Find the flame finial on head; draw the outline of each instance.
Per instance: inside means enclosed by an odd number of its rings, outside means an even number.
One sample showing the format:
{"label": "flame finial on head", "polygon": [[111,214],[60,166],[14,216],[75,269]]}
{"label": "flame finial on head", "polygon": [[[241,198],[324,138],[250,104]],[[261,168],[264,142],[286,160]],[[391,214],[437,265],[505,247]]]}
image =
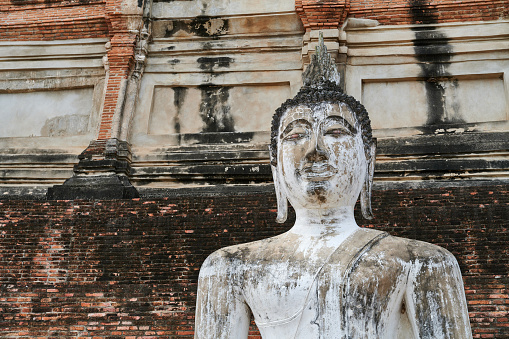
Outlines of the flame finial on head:
{"label": "flame finial on head", "polygon": [[304,86],[317,87],[321,87],[324,83],[329,81],[339,85],[340,81],[340,75],[338,72],[334,59],[330,56],[324,43],[323,34],[321,31],[319,34],[319,44],[315,47],[315,52],[312,56],[310,64],[302,74]]}

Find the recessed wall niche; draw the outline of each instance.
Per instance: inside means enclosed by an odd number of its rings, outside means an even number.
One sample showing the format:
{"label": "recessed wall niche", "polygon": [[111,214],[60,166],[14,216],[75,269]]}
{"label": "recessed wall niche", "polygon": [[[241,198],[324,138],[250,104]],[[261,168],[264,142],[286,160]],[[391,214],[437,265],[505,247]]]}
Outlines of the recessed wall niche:
{"label": "recessed wall niche", "polygon": [[53,90],[26,92],[0,93],[0,118],[2,122],[0,126],[0,137],[50,137],[83,135],[89,133],[89,122],[94,104],[93,99],[94,87]]}
{"label": "recessed wall niche", "polygon": [[153,135],[182,134],[208,132],[245,132],[266,131],[270,130],[270,125],[275,109],[291,95],[289,83],[278,83],[276,84],[236,85],[170,86],[155,86],[148,128],[148,134]]}
{"label": "recessed wall niche", "polygon": [[440,124],[464,124],[503,121],[508,120],[507,100],[502,73],[441,78],[424,80],[406,79],[392,81],[384,80],[371,80],[363,82],[362,100],[369,113],[373,129],[383,129],[413,127],[417,127]]}

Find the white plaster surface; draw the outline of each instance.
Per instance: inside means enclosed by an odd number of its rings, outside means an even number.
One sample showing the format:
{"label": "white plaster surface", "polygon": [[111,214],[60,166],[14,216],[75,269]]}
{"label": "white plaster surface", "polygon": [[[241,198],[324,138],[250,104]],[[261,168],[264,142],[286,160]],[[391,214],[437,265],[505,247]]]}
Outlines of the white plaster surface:
{"label": "white plaster surface", "polygon": [[0,126],[0,137],[19,137],[42,136],[67,136],[87,134],[90,116],[93,106],[93,88],[77,89],[15,93],[0,93],[0,116],[2,123]]}
{"label": "white plaster surface", "polygon": [[236,15],[241,14],[252,14],[273,13],[294,11],[295,7],[295,0],[280,0],[276,1],[270,0],[195,0],[191,1],[187,0],[178,0],[169,2],[157,2],[153,4],[152,13],[155,18],[188,18],[203,15],[204,16]]}
{"label": "white plaster surface", "polygon": [[[367,82],[363,84],[362,101],[369,113],[373,129],[425,126],[429,115],[425,86],[426,82],[415,80],[406,81],[391,81]],[[507,108],[507,99],[503,79],[499,76],[495,77],[488,75],[490,77],[477,76],[477,79],[467,79],[445,80],[437,82],[444,90],[444,102],[445,114],[444,121],[470,123],[500,121],[507,120],[508,115]]]}
{"label": "white plaster surface", "polygon": [[[43,150],[48,153],[52,150],[65,151],[74,154],[79,154],[93,138],[98,129],[100,110],[102,104],[105,73],[101,58],[106,54],[105,43],[109,40],[105,38],[93,39],[75,39],[44,41],[0,41],[0,69],[3,73],[0,77],[0,116],[4,122],[0,127],[0,151],[11,149],[37,154]],[[32,169],[41,167],[34,161]],[[42,177],[38,172],[32,175]]]}
{"label": "white plaster surface", "polygon": [[[415,26],[408,25],[380,25],[375,27],[349,29],[345,31],[348,60],[345,74],[345,88],[347,93],[360,100],[366,106],[373,124],[375,137],[399,137],[422,134],[420,127],[427,123],[428,105],[421,67],[416,57],[416,52],[412,42],[416,37]],[[509,96],[508,75],[509,71],[507,33],[509,25],[509,20],[498,20],[489,22],[449,23],[434,25],[437,36],[437,44],[440,44],[439,36],[446,37],[451,58],[443,66],[446,71],[442,78],[432,79],[445,89],[445,111],[444,122],[453,121],[457,124],[465,123],[474,130],[490,132],[497,131],[506,131],[509,126]]]}
{"label": "white plaster surface", "polygon": [[[254,132],[252,143],[259,142],[266,143],[268,130],[273,112],[284,101],[296,93],[301,85],[302,62],[301,57],[303,27],[298,16],[293,10],[294,2],[242,1],[231,2],[227,1],[174,1],[170,3],[159,4],[164,7],[185,6],[186,10],[168,11],[167,20],[155,20],[153,24],[154,39],[150,44],[145,70],[140,86],[139,99],[134,116],[130,141],[135,149],[142,150],[139,155],[184,142],[177,133],[199,133],[206,129],[203,113],[202,87],[215,86],[228,88],[228,98],[224,104],[216,107],[213,114],[221,115],[224,107],[233,122],[233,128],[227,130],[238,132]],[[212,39],[204,39],[191,30],[181,29],[169,36],[165,33],[175,27],[175,19],[182,19],[179,23],[189,25],[194,15],[190,8],[197,5],[200,9],[205,2],[208,10],[212,11],[220,17],[212,17],[206,24],[207,28],[222,27],[226,21],[228,29]],[[177,108],[174,88],[185,88],[183,101]],[[292,11],[273,12],[274,8],[287,5]],[[249,9],[245,14],[242,8]],[[207,11],[205,15],[213,15]]]}
{"label": "white plaster surface", "polygon": [[[225,104],[229,108],[230,114],[234,122],[234,131],[239,132],[252,132],[265,130],[270,124],[273,113],[278,106],[291,96],[289,83],[279,84],[240,85],[231,86],[228,91],[229,99]],[[175,106],[175,92],[174,87],[154,87],[154,99],[148,127],[148,134],[155,135],[179,133],[198,133],[203,131],[204,124],[200,107],[202,96],[200,89],[196,87],[178,87],[186,89],[180,107]],[[180,130],[175,129],[178,123]]]}

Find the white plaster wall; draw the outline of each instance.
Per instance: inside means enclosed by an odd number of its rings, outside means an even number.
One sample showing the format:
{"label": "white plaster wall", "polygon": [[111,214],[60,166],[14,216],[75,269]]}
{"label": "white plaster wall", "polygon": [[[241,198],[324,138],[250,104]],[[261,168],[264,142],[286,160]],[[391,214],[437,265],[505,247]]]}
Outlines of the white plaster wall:
{"label": "white plaster wall", "polygon": [[[266,131],[270,125],[273,113],[284,101],[290,97],[290,83],[281,84],[238,85],[229,87],[227,105],[234,123],[234,132],[247,132]],[[202,99],[202,95],[200,89],[196,87],[178,87],[186,92],[179,108],[175,104],[175,91],[173,87],[155,87],[153,103],[148,126],[148,134],[155,135],[161,135],[177,133],[198,133],[202,132],[204,125],[200,104]]]}
{"label": "white plaster wall", "polygon": [[237,127],[241,132],[262,131],[267,131],[271,125],[272,117],[276,109],[285,101],[291,97],[290,83],[282,84],[263,84],[251,86],[239,86],[234,88],[231,93],[232,113]]}
{"label": "white plaster wall", "polygon": [[[426,102],[426,95],[425,82],[416,80],[405,80],[403,81],[391,81],[369,82],[363,84],[362,101],[369,113],[373,129],[399,128],[425,126],[428,118],[428,106]],[[503,79],[500,77],[482,78],[476,79],[461,79],[440,81],[439,85],[444,87],[446,119],[450,121],[459,121],[467,123],[502,121],[507,120],[506,106],[507,102]]]}
{"label": "white plaster wall", "polygon": [[[374,27],[347,29],[345,33],[348,58],[345,80],[345,91],[359,100],[366,106],[373,124],[375,138],[400,137],[421,134],[430,114],[423,69],[429,63],[418,60],[413,42],[416,38],[415,27],[411,25],[391,26],[381,26]],[[440,37],[447,38],[447,47],[451,52],[450,59],[441,64],[446,73],[430,81],[434,81],[444,89],[444,123],[452,122],[455,126],[450,129],[484,132],[505,131],[509,128],[509,45],[506,33],[509,27],[508,19],[489,22],[452,23],[434,25],[437,46],[441,44]],[[433,41],[427,41],[432,47]]]}
{"label": "white plaster wall", "polygon": [[82,135],[87,133],[89,128],[89,120],[93,106],[93,96],[94,90],[92,86],[88,88],[48,91],[42,91],[19,93],[0,93],[0,118],[3,122],[0,126],[0,137],[58,136],[63,136]]}
{"label": "white plaster wall", "polygon": [[213,16],[228,15],[249,14],[272,13],[295,11],[295,0],[280,0],[276,1],[270,0],[195,0],[191,1],[187,0],[176,0],[169,2],[157,2],[153,4],[152,13],[154,17],[159,18],[165,17],[182,18],[189,18],[199,16]]}
{"label": "white plaster wall", "polygon": [[105,43],[109,40],[104,38],[91,38],[48,41],[8,41],[0,42],[0,116],[4,122],[0,127],[0,154],[10,149],[37,154],[41,148],[48,152],[52,150],[69,152],[73,154],[79,154],[95,136],[99,127],[100,111],[103,99],[105,72],[102,58],[106,52]]}
{"label": "white plaster wall", "polygon": [[[192,24],[192,12],[171,12],[163,19],[154,20],[153,39],[150,45],[144,74],[141,81],[139,95],[129,140],[140,157],[142,153],[178,145],[184,145],[187,141],[178,134],[190,134],[215,131],[204,120],[204,111],[202,106],[205,102],[203,95],[203,88],[225,88],[228,92],[226,101],[217,106],[219,116],[224,106],[234,127],[218,130],[219,134],[225,132],[254,132],[250,144],[268,141],[271,118],[275,110],[287,99],[296,94],[301,85],[302,63],[301,56],[303,28],[299,18],[293,10],[293,0],[290,13],[270,11],[288,2],[272,3],[267,1],[251,2],[240,1],[231,3],[216,1],[203,2],[197,1],[174,1],[160,6],[192,6],[208,3],[207,8],[218,12],[208,12],[204,15],[219,15],[211,19],[204,18],[204,27],[228,27],[215,37],[205,38],[195,32],[196,24]],[[175,101],[175,89],[184,91],[183,102]],[[176,27],[181,28],[171,34],[166,33]],[[246,8],[256,13],[241,13]],[[224,4],[231,7],[221,9]],[[246,141],[245,147],[250,147]]]}

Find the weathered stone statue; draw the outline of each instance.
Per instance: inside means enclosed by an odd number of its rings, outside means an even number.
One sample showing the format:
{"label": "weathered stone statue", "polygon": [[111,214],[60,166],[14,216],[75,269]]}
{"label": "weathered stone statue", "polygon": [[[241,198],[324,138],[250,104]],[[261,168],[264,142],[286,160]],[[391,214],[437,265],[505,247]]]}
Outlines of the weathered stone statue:
{"label": "weathered stone statue", "polygon": [[383,232],[359,227],[354,220],[354,206],[360,194],[363,216],[371,218],[370,198],[375,157],[375,146],[367,113],[363,106],[353,98],[344,94],[337,84],[338,75],[322,42],[304,76],[304,85],[296,97],[287,101],[277,110],[273,120],[271,143],[271,161],[278,202],[278,221],[283,222],[286,218],[288,200],[296,211],[295,225],[287,232],[272,238],[220,249],[208,257],[200,271],[196,316],[195,339],[246,339],[252,313],[263,339],[402,338],[449,338],[464,339],[472,337],[460,270],[454,256],[444,249],[424,242],[394,237]]}

